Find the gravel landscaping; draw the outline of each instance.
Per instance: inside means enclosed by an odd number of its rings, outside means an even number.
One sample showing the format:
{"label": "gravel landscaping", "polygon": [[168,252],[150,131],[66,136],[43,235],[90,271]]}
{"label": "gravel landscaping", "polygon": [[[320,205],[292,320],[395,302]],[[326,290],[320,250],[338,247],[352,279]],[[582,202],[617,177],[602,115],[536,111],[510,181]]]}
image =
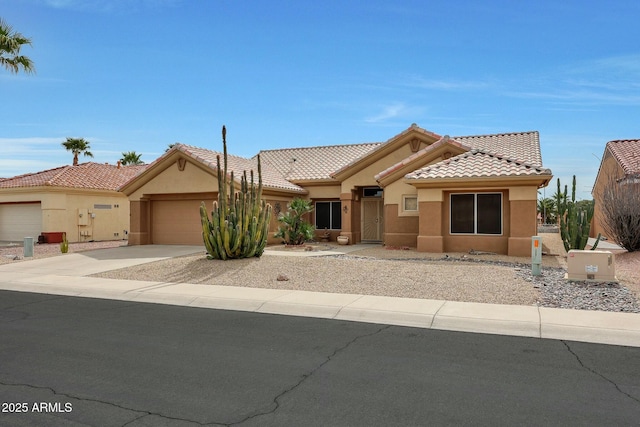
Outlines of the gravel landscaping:
{"label": "gravel landscaping", "polygon": [[[267,254],[260,258],[225,261],[207,260],[204,254],[180,257],[102,273],[95,276],[106,278],[281,289],[339,293],[362,294],[500,304],[533,305],[551,307],[640,313],[640,253],[616,253],[616,270],[620,283],[567,282],[564,278],[566,267],[566,255],[557,234],[542,234],[544,251],[542,275],[537,277],[531,275],[530,258],[518,258],[484,253],[474,254],[431,254],[419,253],[412,249],[375,246],[347,254],[312,257],[279,256]],[[70,252],[79,252],[83,250],[119,246],[127,242],[96,242],[71,245]],[[59,255],[58,245],[37,245],[34,258]],[[18,248],[0,248],[0,263],[12,262],[10,255],[17,252]],[[330,249],[332,245],[320,244],[311,248],[320,251]],[[296,251],[282,247],[271,247],[268,251]]]}

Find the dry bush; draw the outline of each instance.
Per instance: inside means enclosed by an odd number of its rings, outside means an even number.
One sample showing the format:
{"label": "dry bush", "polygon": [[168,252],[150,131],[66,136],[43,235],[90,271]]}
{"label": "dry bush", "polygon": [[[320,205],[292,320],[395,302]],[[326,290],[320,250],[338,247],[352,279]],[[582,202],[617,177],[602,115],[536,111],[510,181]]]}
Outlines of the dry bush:
{"label": "dry bush", "polygon": [[614,176],[610,176],[602,190],[601,195],[601,210],[603,214],[602,223],[603,228],[608,236],[614,238],[617,243],[628,251],[631,252],[640,250],[640,176],[635,175],[619,179]]}

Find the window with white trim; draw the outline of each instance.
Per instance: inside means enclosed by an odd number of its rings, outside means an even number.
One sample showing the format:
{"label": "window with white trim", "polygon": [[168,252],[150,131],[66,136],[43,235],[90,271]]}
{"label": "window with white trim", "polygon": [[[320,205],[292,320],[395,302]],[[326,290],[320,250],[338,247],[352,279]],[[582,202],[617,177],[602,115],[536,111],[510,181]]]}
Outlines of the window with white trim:
{"label": "window with white trim", "polygon": [[315,223],[316,229],[321,230],[325,229],[334,230],[341,230],[341,201],[319,201],[315,203]]}
{"label": "window with white trim", "polygon": [[406,212],[417,212],[418,210],[418,200],[417,195],[405,195],[402,197],[403,201],[403,211]]}
{"label": "window with white trim", "polygon": [[496,235],[502,234],[502,193],[460,193],[460,194],[450,194],[450,230],[451,234],[473,234]]}

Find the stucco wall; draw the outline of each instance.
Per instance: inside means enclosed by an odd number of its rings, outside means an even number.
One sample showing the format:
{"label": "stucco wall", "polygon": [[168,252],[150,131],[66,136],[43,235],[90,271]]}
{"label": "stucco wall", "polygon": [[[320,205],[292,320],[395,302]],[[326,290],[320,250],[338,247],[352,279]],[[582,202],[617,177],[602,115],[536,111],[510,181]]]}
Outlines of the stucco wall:
{"label": "stucco wall", "polygon": [[145,195],[156,194],[187,193],[195,193],[218,192],[218,182],[216,177],[211,173],[204,170],[192,162],[187,160],[183,171],[180,170],[176,161],[160,172],[147,182],[133,192],[128,198],[133,201],[139,200]]}
{"label": "stucco wall", "polygon": [[[524,186],[505,189],[471,189],[447,191],[436,189],[418,189],[420,219],[417,245],[418,251],[429,252],[468,252],[472,249],[476,250],[493,252],[515,256],[530,256],[531,236],[536,235],[536,209],[537,187],[531,186]],[[498,192],[502,193],[502,235],[476,235],[450,234],[450,194],[460,192]]]}
{"label": "stucco wall", "polygon": [[[117,240],[126,239],[130,226],[130,216],[129,201],[125,195],[114,191],[86,190],[60,188],[59,187],[41,190],[20,189],[20,191],[5,192],[0,198],[1,202],[13,202],[40,201],[42,212],[42,232],[66,232],[69,242],[77,242],[95,240]],[[87,210],[87,225],[79,225],[79,210]],[[96,205],[103,208],[110,207],[110,209],[95,209]]]}
{"label": "stucco wall", "polygon": [[[66,210],[52,209],[43,204],[43,217],[46,227],[43,231],[66,231],[69,242],[99,240],[116,240],[127,239],[130,226],[130,209],[128,199],[123,195],[117,193],[111,196],[103,195],[90,195],[72,194],[66,195]],[[79,214],[83,214],[82,219]],[[85,223],[87,225],[79,225]]]}
{"label": "stucco wall", "polygon": [[419,218],[417,215],[411,216],[399,216],[399,206],[395,204],[385,204],[384,208],[385,230],[383,239],[386,246],[397,247],[407,246],[408,247],[417,247],[417,240],[419,224]]}

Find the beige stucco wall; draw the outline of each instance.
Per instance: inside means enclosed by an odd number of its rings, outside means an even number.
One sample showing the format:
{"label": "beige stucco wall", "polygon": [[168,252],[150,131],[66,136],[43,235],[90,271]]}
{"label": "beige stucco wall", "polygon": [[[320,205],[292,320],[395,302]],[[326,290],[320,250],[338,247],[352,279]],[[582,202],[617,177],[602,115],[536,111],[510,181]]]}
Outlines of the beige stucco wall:
{"label": "beige stucco wall", "polygon": [[408,144],[404,144],[397,149],[386,156],[374,162],[352,176],[346,179],[341,183],[342,193],[350,192],[352,189],[361,186],[379,186],[375,179],[375,175],[381,172],[403,160],[407,157],[413,154]]}
{"label": "beige stucco wall", "polygon": [[384,188],[384,202],[385,206],[394,205],[396,210],[395,216],[400,217],[411,216],[418,217],[419,213],[417,212],[407,212],[403,210],[403,200],[404,196],[410,196],[417,195],[417,189],[413,186],[406,183],[400,180],[399,180],[389,185]]}
{"label": "beige stucco wall", "polygon": [[[100,190],[86,190],[55,187],[51,188],[32,189],[24,188],[13,191],[4,191],[0,198],[0,202],[17,202],[40,201],[42,212],[42,232],[66,232],[69,242],[77,242],[93,240],[117,240],[126,239],[130,227],[129,216],[130,218],[129,201],[125,195],[116,191]],[[82,208],[87,210],[87,225],[79,225],[79,212]],[[109,205],[112,209],[95,209],[93,205]]]}
{"label": "beige stucco wall", "polygon": [[133,201],[141,199],[145,195],[153,194],[190,193],[218,192],[218,182],[216,177],[211,173],[204,170],[191,161],[187,160],[183,171],[180,170],[176,161],[160,172],[147,182],[130,194],[129,199]]}
{"label": "beige stucco wall", "polygon": [[310,186],[301,185],[308,191],[308,195],[304,196],[306,198],[311,200],[318,199],[334,199],[339,200],[341,192],[341,187],[339,183],[332,185]]}

